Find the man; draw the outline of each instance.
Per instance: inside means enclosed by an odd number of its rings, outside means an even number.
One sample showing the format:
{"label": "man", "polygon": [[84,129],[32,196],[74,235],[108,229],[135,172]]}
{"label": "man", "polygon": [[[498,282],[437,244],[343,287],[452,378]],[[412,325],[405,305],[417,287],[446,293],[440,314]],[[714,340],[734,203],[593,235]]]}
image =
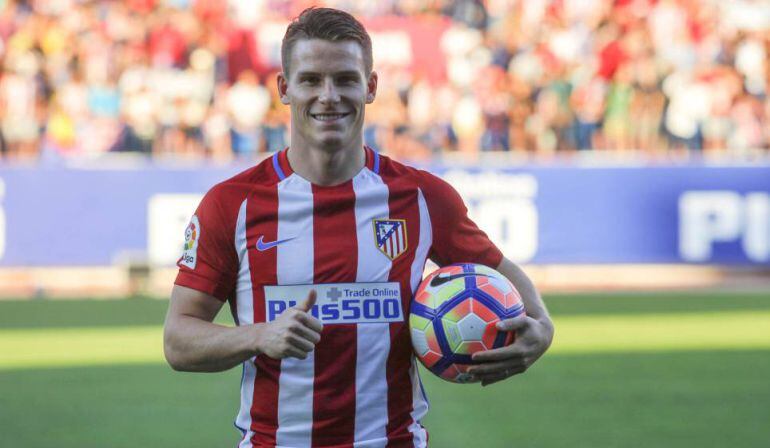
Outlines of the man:
{"label": "man", "polygon": [[[543,304],[529,279],[495,247],[467,216],[461,198],[449,185],[430,174],[401,165],[363,146],[362,133],[365,106],[375,100],[378,78],[372,68],[371,41],[360,23],[347,13],[331,9],[307,9],[288,28],[282,44],[283,71],[276,82],[282,103],[291,107],[291,146],[258,165],[214,187],[206,194],[188,227],[184,252],[166,320],[164,345],[167,361],[177,370],[222,371],[242,363],[241,408],[235,424],[244,433],[240,446],[323,447],[386,447],[427,446],[427,433],[419,422],[428,410],[417,372],[405,318],[428,256],[441,265],[457,262],[474,262],[496,267],[516,285],[524,300],[527,314],[500,324],[502,330],[518,332],[514,345],[476,355],[473,374],[486,385],[524,371],[548,348],[554,330]],[[371,294],[376,288],[399,288],[401,307],[390,320],[351,309],[356,302],[340,293]],[[395,249],[381,250],[375,232],[385,226],[401,226],[406,242]],[[232,328],[212,324],[212,320],[227,300],[239,326]]]}

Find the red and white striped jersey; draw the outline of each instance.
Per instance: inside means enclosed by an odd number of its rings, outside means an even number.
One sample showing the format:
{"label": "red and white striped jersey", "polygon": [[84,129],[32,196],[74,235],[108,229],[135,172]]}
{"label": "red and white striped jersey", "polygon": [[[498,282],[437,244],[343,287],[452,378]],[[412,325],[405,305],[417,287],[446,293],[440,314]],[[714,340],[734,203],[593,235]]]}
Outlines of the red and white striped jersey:
{"label": "red and white striped jersey", "polygon": [[[496,267],[503,255],[467,216],[467,210],[454,188],[427,172],[407,167],[366,148],[366,165],[353,179],[332,187],[314,185],[292,171],[284,150],[256,166],[213,187],[203,199],[187,229],[185,247],[176,284],[189,287],[228,301],[239,326],[269,321],[289,303],[281,302],[282,294],[299,286],[324,288],[326,298],[320,292],[314,315],[326,320],[320,341],[305,360],[290,358],[275,360],[261,354],[245,362],[241,386],[241,407],[235,423],[244,434],[240,447],[427,447],[427,434],[420,422],[429,407],[415,365],[408,327],[409,304],[418,286],[428,257],[441,265],[457,262],[474,262]],[[385,294],[396,289],[401,294],[394,300],[342,296],[341,290],[350,295]]]}

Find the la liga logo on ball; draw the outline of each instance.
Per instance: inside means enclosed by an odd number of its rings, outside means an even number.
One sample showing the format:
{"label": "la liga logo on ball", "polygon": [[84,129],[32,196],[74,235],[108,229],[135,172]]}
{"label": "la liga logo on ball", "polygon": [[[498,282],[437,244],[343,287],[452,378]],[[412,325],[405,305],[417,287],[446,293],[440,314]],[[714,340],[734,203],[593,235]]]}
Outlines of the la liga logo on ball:
{"label": "la liga logo on ball", "polygon": [[437,270],[426,277],[420,285],[411,304],[409,322],[412,342],[417,357],[431,372],[448,381],[460,383],[472,382],[472,377],[466,371],[475,363],[471,357],[476,352],[504,347],[514,342],[515,332],[504,332],[496,328],[497,322],[524,314],[524,306],[518,292],[508,279],[494,269],[478,264],[465,263],[447,266]]}

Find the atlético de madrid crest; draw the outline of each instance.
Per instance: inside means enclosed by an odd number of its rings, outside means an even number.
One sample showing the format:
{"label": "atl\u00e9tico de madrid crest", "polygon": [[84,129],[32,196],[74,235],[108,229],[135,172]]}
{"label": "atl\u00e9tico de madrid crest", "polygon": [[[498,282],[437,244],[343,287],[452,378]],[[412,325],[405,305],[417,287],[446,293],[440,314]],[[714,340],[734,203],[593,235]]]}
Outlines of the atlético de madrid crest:
{"label": "atl\u00e9tico de madrid crest", "polygon": [[407,250],[407,237],[406,220],[402,219],[374,219],[373,222],[376,245],[380,251],[392,260],[395,259]]}

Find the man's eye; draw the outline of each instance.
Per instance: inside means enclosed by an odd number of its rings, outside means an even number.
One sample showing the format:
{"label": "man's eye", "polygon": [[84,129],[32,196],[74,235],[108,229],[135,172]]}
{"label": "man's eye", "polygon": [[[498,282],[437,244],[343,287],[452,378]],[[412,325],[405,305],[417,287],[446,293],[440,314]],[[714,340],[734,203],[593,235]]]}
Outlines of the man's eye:
{"label": "man's eye", "polygon": [[309,78],[305,78],[301,79],[301,82],[307,84],[316,84],[320,81],[319,80],[318,78],[311,77]]}

